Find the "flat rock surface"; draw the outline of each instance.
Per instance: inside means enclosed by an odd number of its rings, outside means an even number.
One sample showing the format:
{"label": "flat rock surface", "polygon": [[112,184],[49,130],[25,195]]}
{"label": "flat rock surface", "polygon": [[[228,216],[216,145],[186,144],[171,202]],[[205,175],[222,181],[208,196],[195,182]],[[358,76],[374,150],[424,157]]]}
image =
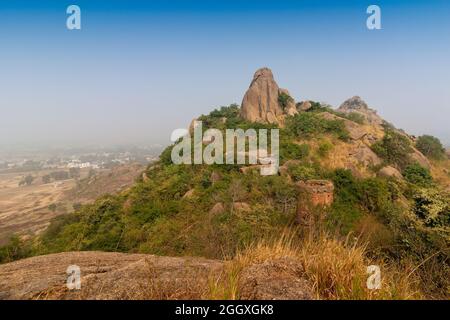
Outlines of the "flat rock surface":
{"label": "flat rock surface", "polygon": [[[200,298],[210,275],[221,272],[223,266],[223,262],[198,258],[161,257],[152,255],[99,252],[68,252],[29,258],[6,264],[0,265],[0,299],[154,299],[177,298],[177,294],[186,298]],[[69,290],[66,285],[68,276],[65,270],[72,265],[80,266],[81,273],[81,290]]]}

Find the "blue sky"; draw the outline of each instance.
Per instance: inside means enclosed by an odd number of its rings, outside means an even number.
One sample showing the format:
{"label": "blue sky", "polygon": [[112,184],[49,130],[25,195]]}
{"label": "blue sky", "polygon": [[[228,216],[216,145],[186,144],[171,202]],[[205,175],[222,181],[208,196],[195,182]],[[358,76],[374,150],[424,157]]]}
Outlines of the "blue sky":
{"label": "blue sky", "polygon": [[[309,99],[327,102],[336,106],[352,95],[360,95],[387,120],[414,134],[431,133],[450,145],[450,40],[450,1],[444,1],[220,1],[74,1],[16,1],[0,2],[0,145],[29,144],[141,144],[168,143],[171,131],[187,125],[193,118],[218,106],[241,101],[255,70],[263,65],[271,68],[279,85],[288,89],[297,101]],[[369,31],[366,27],[366,8],[371,4],[378,4],[382,11],[382,30]],[[82,15],[82,30],[66,30],[66,7],[71,4],[80,5]]]}

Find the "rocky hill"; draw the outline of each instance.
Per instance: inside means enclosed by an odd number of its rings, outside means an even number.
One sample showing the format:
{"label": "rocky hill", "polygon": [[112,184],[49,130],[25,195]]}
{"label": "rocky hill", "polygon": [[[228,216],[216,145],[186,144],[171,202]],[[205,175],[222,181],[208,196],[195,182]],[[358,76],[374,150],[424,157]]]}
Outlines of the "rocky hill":
{"label": "rocky hill", "polygon": [[[43,235],[26,241],[16,241],[0,249],[0,260],[7,263],[0,267],[0,273],[7,275],[0,284],[3,298],[155,298],[155,275],[148,280],[144,275],[148,262],[164,274],[163,281],[177,280],[185,263],[202,266],[202,273],[193,277],[203,283],[212,275],[215,286],[187,292],[181,284],[165,294],[164,298],[319,298],[323,299],[444,298],[449,294],[450,200],[450,162],[439,140],[430,136],[413,137],[383,119],[359,97],[352,97],[336,108],[306,99],[296,103],[287,90],[279,88],[269,68],[257,70],[240,106],[232,104],[196,118],[203,123],[203,129],[214,128],[223,132],[229,128],[280,129],[280,166],[278,175],[262,176],[258,170],[262,164],[242,165],[174,165],[171,159],[172,145],[163,151],[158,162],[150,165],[132,187],[117,195],[100,197],[95,203],[85,205],[76,212],[56,219]],[[86,288],[77,293],[64,291],[63,277],[67,264],[83,265]],[[366,267],[372,264],[383,266],[383,290],[371,291],[366,288]],[[32,268],[39,270],[40,276],[27,292],[23,280],[34,274]],[[123,255],[116,253],[101,253],[97,251],[126,252],[124,264],[111,265]],[[129,291],[137,286],[145,288],[133,295]],[[46,269],[50,262],[59,261],[54,269]],[[95,250],[91,253],[52,253]],[[101,273],[94,272],[97,259]],[[10,262],[35,255],[41,256]],[[153,255],[182,257],[168,258]]]}

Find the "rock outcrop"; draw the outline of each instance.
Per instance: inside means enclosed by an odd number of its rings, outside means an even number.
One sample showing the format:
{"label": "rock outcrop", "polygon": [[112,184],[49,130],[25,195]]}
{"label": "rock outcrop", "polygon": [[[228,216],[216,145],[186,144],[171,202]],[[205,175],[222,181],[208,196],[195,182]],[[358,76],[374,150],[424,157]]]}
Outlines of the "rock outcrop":
{"label": "rock outcrop", "polygon": [[[197,299],[201,298],[201,294],[208,282],[209,275],[219,275],[223,268],[223,262],[219,261],[200,258],[185,258],[163,257],[150,255],[98,252],[70,252],[34,257],[6,264],[0,266],[0,299],[56,299],[60,300],[71,299],[168,299],[186,298]],[[81,272],[81,290],[69,290],[66,285],[68,276],[66,272],[70,265],[75,265],[79,267]]]}
{"label": "rock outcrop", "polygon": [[218,202],[210,209],[209,213],[212,215],[220,214],[224,212],[225,210],[225,209],[224,205],[220,202]]}
{"label": "rock outcrop", "polygon": [[[93,251],[89,252],[68,252],[34,257],[0,265],[0,300],[47,300],[151,300],[155,299],[162,300],[195,300],[211,298],[210,284],[226,280],[227,262],[196,257],[168,257],[143,254],[132,254]],[[302,265],[293,258],[278,258],[260,263],[252,264],[243,268],[239,277],[238,290],[241,299],[314,299],[312,287],[306,279]],[[80,288],[71,290],[67,288],[68,266],[78,266],[80,271]]]}
{"label": "rock outcrop", "polygon": [[247,212],[251,211],[251,206],[248,204],[244,202],[234,202],[232,206],[233,206],[233,210],[243,212]]}
{"label": "rock outcrop", "polygon": [[191,189],[189,190],[184,194],[182,198],[185,199],[189,199],[193,198],[193,197],[195,193],[195,189]]}
{"label": "rock outcrop", "polygon": [[305,101],[303,102],[298,105],[298,109],[301,111],[307,111],[312,108],[312,105],[310,101]]}
{"label": "rock outcrop", "polygon": [[280,89],[274,79],[272,72],[269,68],[261,68],[255,72],[254,76],[249,88],[244,96],[241,107],[241,116],[248,121],[255,122],[281,124],[285,115],[291,115],[297,113],[295,101],[290,99],[284,109],[280,106],[279,99],[280,94],[290,95],[288,91],[284,89]]}
{"label": "rock outcrop", "polygon": [[415,148],[413,148],[413,152],[410,155],[412,161],[415,162],[419,163],[421,166],[426,168],[430,170],[431,166],[430,162],[427,157],[423,155],[420,151]]}
{"label": "rock outcrop", "polygon": [[383,123],[383,119],[378,115],[376,111],[370,108],[365,101],[358,96],[355,96],[343,102],[337,110],[337,111],[345,113],[353,113],[351,112],[357,113],[363,116],[369,124],[374,125],[380,125]]}
{"label": "rock outcrop", "polygon": [[281,89],[280,87],[279,91],[279,95],[283,94],[288,97],[290,97],[291,98],[287,100],[285,108],[283,109],[284,113],[291,116],[296,114],[297,113],[298,113],[296,106],[295,100],[293,99],[291,95],[287,89]]}
{"label": "rock outcrop", "polygon": [[384,177],[386,178],[393,177],[399,179],[403,179],[403,177],[401,173],[395,168],[391,166],[386,166],[379,170],[380,171],[376,174],[380,177]]}

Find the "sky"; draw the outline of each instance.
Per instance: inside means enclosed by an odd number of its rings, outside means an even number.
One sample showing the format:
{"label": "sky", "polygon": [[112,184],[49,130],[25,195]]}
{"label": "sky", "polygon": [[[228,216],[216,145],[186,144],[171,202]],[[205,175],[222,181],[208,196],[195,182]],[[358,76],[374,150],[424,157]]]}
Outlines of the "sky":
{"label": "sky", "polygon": [[[173,129],[187,127],[192,119],[217,107],[241,102],[256,69],[265,66],[271,68],[280,87],[287,88],[296,101],[311,100],[325,102],[337,107],[350,96],[359,95],[385,119],[412,134],[431,134],[440,138],[446,146],[450,144],[450,1],[441,0],[415,1],[327,1],[323,0],[295,1],[237,1],[229,0],[201,1],[74,0],[32,1],[0,1],[0,146],[35,145],[104,145],[133,144],[137,145],[168,144]],[[81,9],[81,30],[68,30],[66,26],[66,7],[76,3]],[[366,8],[374,3],[381,8],[381,30],[368,30]]]}

